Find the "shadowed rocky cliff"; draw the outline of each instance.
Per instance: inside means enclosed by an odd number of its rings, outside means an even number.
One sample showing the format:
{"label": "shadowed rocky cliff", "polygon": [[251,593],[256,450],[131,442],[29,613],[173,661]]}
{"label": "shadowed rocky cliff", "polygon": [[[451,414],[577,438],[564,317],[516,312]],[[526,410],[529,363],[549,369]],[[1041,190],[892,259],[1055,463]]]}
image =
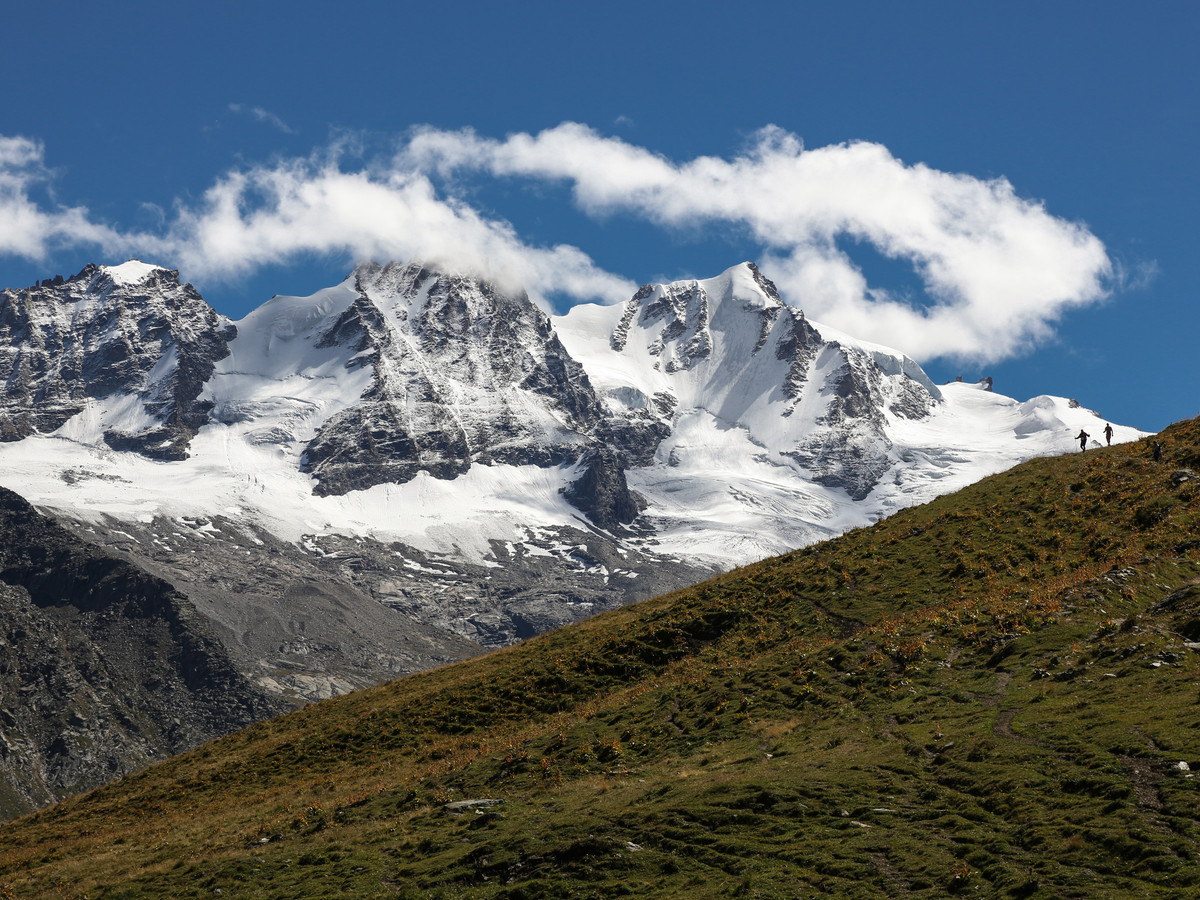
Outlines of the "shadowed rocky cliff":
{"label": "shadowed rocky cliff", "polygon": [[283,710],[282,705],[263,694],[241,676],[192,604],[169,584],[80,541],[11,492],[0,487],[0,817],[8,818],[112,779]]}

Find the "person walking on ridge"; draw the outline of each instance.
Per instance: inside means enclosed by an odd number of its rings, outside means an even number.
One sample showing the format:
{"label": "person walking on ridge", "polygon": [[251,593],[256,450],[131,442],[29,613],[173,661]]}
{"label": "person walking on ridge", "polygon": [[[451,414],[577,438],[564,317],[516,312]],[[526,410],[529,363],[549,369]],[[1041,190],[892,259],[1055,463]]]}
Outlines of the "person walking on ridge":
{"label": "person walking on ridge", "polygon": [[1080,443],[1081,451],[1086,451],[1086,445],[1088,438],[1091,436],[1082,429],[1077,437]]}
{"label": "person walking on ridge", "polygon": [[1114,431],[1110,423],[1106,423],[1106,426],[1103,432],[1106,439],[1106,444],[1111,446],[1111,441]]}

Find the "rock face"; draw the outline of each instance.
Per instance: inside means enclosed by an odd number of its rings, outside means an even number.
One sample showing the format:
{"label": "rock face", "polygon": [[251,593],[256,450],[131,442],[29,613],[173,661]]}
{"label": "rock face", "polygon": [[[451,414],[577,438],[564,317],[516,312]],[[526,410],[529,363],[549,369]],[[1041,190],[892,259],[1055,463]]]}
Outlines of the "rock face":
{"label": "rock face", "polygon": [[606,446],[589,453],[585,460],[584,474],[570,485],[564,492],[566,498],[585,513],[592,522],[602,528],[613,531],[634,521],[645,504],[644,499],[629,490],[624,470],[625,457]]}
{"label": "rock face", "polygon": [[9,817],[116,778],[150,762],[227,733],[284,709],[250,684],[240,674],[202,616],[167,583],[78,540],[13,493],[0,488],[0,816]]}
{"label": "rock face", "polygon": [[565,352],[547,317],[522,294],[510,296],[477,279],[441,274],[415,264],[361,265],[352,276],[358,296],[319,338],[318,347],[342,346],[354,350],[352,366],[370,366],[374,374],[369,388],[355,404],[328,419],[305,449],[302,466],[316,478],[318,495],[341,494],[379,484],[409,482],[420,471],[444,480],[459,476],[476,464],[557,466],[576,461],[596,441],[592,436],[604,413],[582,367]]}
{"label": "rock face", "polygon": [[213,310],[190,285],[179,283],[178,272],[131,261],[119,267],[88,266],[68,280],[60,276],[24,290],[0,292],[0,369],[10,373],[0,394],[0,440],[15,441],[36,433],[52,432],[77,415],[90,412],[104,416],[104,440],[112,449],[134,451],[154,459],[175,460],[185,458],[189,440],[208,419],[211,404],[197,400],[217,361],[228,354],[228,344],[237,330]]}
{"label": "rock face", "polygon": [[[659,443],[699,410],[714,416],[726,428],[745,428],[757,444],[782,462],[790,459],[810,482],[845,491],[853,501],[865,499],[897,461],[888,432],[888,416],[919,420],[930,414],[943,396],[911,359],[884,348],[871,348],[837,335],[826,338],[797,308],[784,304],[774,284],[749,262],[712,279],[643,286],[622,308],[606,312],[577,307],[560,325],[570,348],[593,372],[618,373],[608,384],[599,384],[605,400],[624,409],[629,421],[655,421]],[[574,328],[573,317],[587,320]]]}
{"label": "rock face", "polygon": [[637,599],[643,599],[704,578],[713,571],[621,545],[595,529],[562,527],[529,533],[521,542],[493,542],[490,556],[478,563],[393,542],[332,534],[306,536],[298,545],[277,539],[262,529],[246,530],[244,523],[218,517],[210,519],[159,519],[145,523],[113,521],[69,524],[74,531],[178,586],[208,620],[242,672],[269,693],[296,702],[318,700],[501,647]]}

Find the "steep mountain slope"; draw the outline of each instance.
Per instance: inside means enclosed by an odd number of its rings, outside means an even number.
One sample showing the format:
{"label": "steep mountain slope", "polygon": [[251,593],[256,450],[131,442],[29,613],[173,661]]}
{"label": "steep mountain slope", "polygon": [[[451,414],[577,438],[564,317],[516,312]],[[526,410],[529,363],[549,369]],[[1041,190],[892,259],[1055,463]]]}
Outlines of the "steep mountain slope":
{"label": "steep mountain slope", "polygon": [[0,706],[0,818],[22,813],[96,785],[285,709],[252,687],[237,672],[226,653],[192,605],[171,586],[80,541],[37,513],[19,496],[0,488]]}
{"label": "steep mountain slope", "polygon": [[[605,404],[632,420],[654,423],[663,436],[652,457],[634,455],[628,483],[649,502],[641,521],[653,530],[658,549],[690,558],[743,563],[832,536],[965,485],[1030,457],[1070,451],[1081,428],[1098,437],[1104,423],[1072,400],[1042,396],[1020,404],[979,384],[933,385],[918,365],[900,352],[857,340],[806,318],[799,308],[784,303],[773,285],[753,264],[743,263],[712,279],[645,286],[622,307],[578,306],[554,321],[565,346],[583,365]],[[1138,437],[1136,429],[1118,428],[1117,441]]]}
{"label": "steep mountain slope", "polygon": [[[810,322],[750,263],[712,279],[646,286],[621,307],[584,306],[551,320],[522,294],[416,264],[362,264],[343,283],[307,297],[276,297],[236,324],[220,318],[172,272],[134,261],[0,296],[15,370],[1,410],[14,440],[0,444],[0,479],[86,536],[172,581],[211,617],[245,672],[268,689],[315,699],[466,655],[474,646],[494,647],[870,522],[1036,455],[1065,452],[1081,427],[1098,436],[1103,423],[1076,403],[1044,396],[1021,404],[975,385],[934,386],[912,359]],[[1118,442],[1139,433],[1118,427]]]}
{"label": "steep mountain slope", "polygon": [[943,896],[950,893],[1035,897],[1183,896],[1200,888],[1196,682],[1200,680],[1200,421],[1164,431],[1161,463],[1145,442],[1026,464],[832,541],[731,572],[691,589],[602,615],[490,655],[322,703],[256,726],[0,830],[0,882],[15,894],[60,890],[82,896],[271,896],[648,897]]}
{"label": "steep mountain slope", "polygon": [[353,406],[331,417],[305,449],[304,467],[318,478],[317,494],[341,494],[383,483],[406,483],[421,473],[448,480],[466,472],[474,464],[555,466],[575,462],[587,445],[586,436],[602,418],[601,407],[580,366],[563,350],[546,317],[523,296],[507,296],[474,279],[444,276],[417,265],[361,265],[354,275],[358,296],[323,336],[317,346],[343,346],[358,351],[349,366],[370,367],[374,381]]}
{"label": "steep mountain slope", "polygon": [[108,448],[138,452],[156,460],[185,459],[188,441],[207,420],[211,405],[197,399],[217,360],[228,354],[228,342],[237,332],[229,321],[215,313],[190,285],[178,283],[178,273],[133,260],[115,268],[90,265],[68,280],[60,277],[21,291],[0,292],[0,370],[10,372],[0,396],[0,441],[16,441],[36,433],[51,433],[82,413]]}
{"label": "steep mountain slope", "polygon": [[944,397],[914,361],[882,348],[869,348],[836,337],[826,340],[799,309],[785,305],[771,282],[752,264],[743,264],[709,280],[645,286],[622,307],[603,309],[580,307],[569,313],[560,327],[577,357],[587,360],[612,402],[628,408],[676,414],[675,427],[689,428],[689,418],[703,413],[719,428],[744,430],[749,441],[767,452],[776,464],[792,459],[819,485],[843,489],[854,501],[866,498],[893,463],[886,428],[887,416],[920,420]]}
{"label": "steep mountain slope", "polygon": [[417,264],[360,265],[345,283],[308,298],[276,297],[238,324],[241,337],[231,345],[231,357],[218,366],[205,394],[214,405],[213,422],[228,426],[249,444],[267,446],[298,472],[313,476],[315,497],[341,496],[383,485],[405,485],[420,477],[451,481],[477,467],[567,468],[603,448],[598,436],[605,414],[582,368],[565,352],[548,319],[524,294],[507,295],[476,279],[439,273]]}

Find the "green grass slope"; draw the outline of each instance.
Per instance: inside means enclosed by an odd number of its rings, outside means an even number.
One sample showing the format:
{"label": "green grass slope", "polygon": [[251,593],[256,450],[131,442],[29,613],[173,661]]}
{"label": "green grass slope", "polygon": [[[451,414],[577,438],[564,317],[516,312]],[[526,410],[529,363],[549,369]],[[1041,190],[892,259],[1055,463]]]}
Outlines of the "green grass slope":
{"label": "green grass slope", "polygon": [[521,898],[901,896],[1170,897],[1200,894],[1200,672],[1200,481],[1200,424],[1192,420],[1164,432],[1165,459],[1154,462],[1147,442],[1030,463],[837,540],[740,569],[691,589],[619,610],[497,653],[323,703],[251,728],[0,829],[0,885],[4,896]]}

